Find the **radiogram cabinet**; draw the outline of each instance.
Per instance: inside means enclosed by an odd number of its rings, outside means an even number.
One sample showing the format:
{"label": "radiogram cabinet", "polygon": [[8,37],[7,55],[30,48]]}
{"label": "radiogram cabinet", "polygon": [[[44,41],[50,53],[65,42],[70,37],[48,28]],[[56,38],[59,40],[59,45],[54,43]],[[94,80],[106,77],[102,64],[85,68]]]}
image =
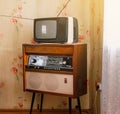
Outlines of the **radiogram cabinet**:
{"label": "radiogram cabinet", "polygon": [[24,44],[22,45],[23,53],[23,83],[24,89],[25,91],[38,92],[45,93],[62,95],[72,97],[77,97],[83,95],[87,93],[87,45],[85,44],[74,43],[72,44],[46,44],[42,43],[40,44]]}

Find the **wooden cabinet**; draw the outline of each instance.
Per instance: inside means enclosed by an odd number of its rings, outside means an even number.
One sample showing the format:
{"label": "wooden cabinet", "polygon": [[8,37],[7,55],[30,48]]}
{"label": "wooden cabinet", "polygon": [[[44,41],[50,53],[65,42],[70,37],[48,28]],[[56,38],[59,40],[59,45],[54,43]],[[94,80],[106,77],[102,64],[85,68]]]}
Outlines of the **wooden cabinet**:
{"label": "wooden cabinet", "polygon": [[[77,43],[73,44],[23,44],[22,49],[23,47],[23,80],[24,90],[27,91],[37,92],[53,94],[57,94],[66,96],[71,97],[77,97],[83,95],[87,93],[87,46],[86,44],[82,44]],[[35,56],[42,56],[43,58],[46,57],[50,56],[51,57],[56,57],[60,58],[65,57],[70,57],[71,59],[70,64],[71,66],[68,65],[68,67],[71,67],[70,70],[67,68],[67,64],[65,67],[67,69],[61,69],[61,66],[55,64],[62,64],[60,63],[56,63],[52,65],[54,66],[49,67],[44,65],[40,68],[37,68],[37,66],[29,67],[29,60],[32,55]],[[60,61],[58,60],[57,60],[58,62]]]}

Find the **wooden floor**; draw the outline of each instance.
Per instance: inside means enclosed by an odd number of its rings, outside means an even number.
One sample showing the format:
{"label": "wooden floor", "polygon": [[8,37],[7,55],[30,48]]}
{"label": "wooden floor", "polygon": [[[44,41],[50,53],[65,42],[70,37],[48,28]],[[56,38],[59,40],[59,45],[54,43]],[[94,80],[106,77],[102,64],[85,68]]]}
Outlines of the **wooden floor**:
{"label": "wooden floor", "polygon": [[[45,111],[41,112],[37,111],[33,111],[32,114],[69,114],[69,112],[67,111]],[[28,111],[0,111],[0,114],[30,114],[30,112]],[[72,114],[79,114],[79,111],[72,111]],[[82,111],[82,114],[90,114],[90,113],[86,111]]]}
{"label": "wooden floor", "polygon": [[[33,112],[32,114],[69,114],[69,112]],[[31,114],[29,112],[0,112],[0,114]],[[80,114],[77,112],[72,112],[72,114]],[[81,113],[84,114],[88,114],[86,113]]]}

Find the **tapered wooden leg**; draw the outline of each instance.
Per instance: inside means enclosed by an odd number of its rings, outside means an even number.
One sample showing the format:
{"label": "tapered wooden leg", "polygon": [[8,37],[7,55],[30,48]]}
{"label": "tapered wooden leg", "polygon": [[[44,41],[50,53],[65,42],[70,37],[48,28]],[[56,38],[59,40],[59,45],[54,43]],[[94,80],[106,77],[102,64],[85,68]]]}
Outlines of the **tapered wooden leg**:
{"label": "tapered wooden leg", "polygon": [[80,98],[78,96],[77,101],[78,105],[79,113],[82,114],[81,107]]}
{"label": "tapered wooden leg", "polygon": [[42,112],[42,108],[43,104],[44,94],[42,92],[41,96],[40,107],[40,112]]}
{"label": "tapered wooden leg", "polygon": [[35,96],[35,92],[33,92],[32,99],[31,103],[30,114],[32,114],[32,111],[34,102]]}
{"label": "tapered wooden leg", "polygon": [[69,96],[69,114],[72,114],[72,100]]}

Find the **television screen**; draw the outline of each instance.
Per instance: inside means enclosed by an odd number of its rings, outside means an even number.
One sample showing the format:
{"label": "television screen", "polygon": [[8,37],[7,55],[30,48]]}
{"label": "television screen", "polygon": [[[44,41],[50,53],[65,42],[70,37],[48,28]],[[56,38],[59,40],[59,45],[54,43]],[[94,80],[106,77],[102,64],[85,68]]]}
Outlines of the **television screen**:
{"label": "television screen", "polygon": [[47,39],[45,38],[50,39],[55,39],[56,38],[57,30],[57,24],[56,20],[41,20],[43,21],[37,21],[36,24],[35,28],[36,26],[35,30],[36,29],[35,33],[37,38],[40,39]]}

